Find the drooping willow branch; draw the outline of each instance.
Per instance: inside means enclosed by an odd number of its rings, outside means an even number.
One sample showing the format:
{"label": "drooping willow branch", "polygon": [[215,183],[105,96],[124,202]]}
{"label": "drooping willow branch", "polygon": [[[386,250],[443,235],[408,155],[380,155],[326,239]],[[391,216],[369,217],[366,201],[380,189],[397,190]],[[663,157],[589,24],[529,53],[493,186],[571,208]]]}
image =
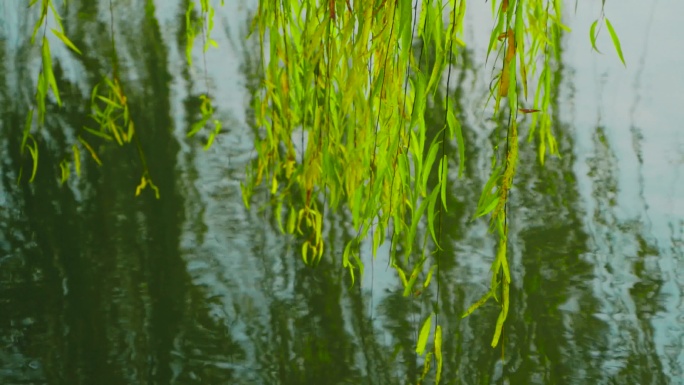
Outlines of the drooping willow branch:
{"label": "drooping willow branch", "polygon": [[[303,257],[306,263],[318,263],[323,253],[320,197],[327,197],[324,205],[335,211],[342,205],[350,212],[357,238],[346,245],[342,261],[353,281],[362,266],[358,247],[370,232],[373,256],[385,239],[385,229],[392,229],[389,261],[403,283],[407,296],[425,270],[425,243],[419,256],[412,255],[420,222],[425,221],[435,247],[439,250],[434,214],[448,209],[446,199],[450,161],[458,159],[460,177],[465,165],[465,146],[456,108],[446,97],[444,131],[432,143],[426,144],[425,107],[432,94],[443,88],[442,77],[456,50],[465,44],[461,38],[467,1],[448,0],[449,22],[445,28],[442,1],[379,0],[375,1],[260,1],[254,24],[265,55],[263,93],[256,103],[256,148],[259,156],[242,191],[247,205],[256,186],[267,180],[276,202],[275,215],[281,229],[304,236]],[[556,36],[560,31],[560,1],[526,0],[491,1],[495,21],[487,52],[500,51],[496,83],[492,93],[494,114],[508,113],[507,144],[503,164],[494,164],[490,181],[485,185],[475,216],[489,215],[500,242],[494,260],[491,291],[473,306],[466,315],[490,298],[502,301],[502,308],[492,345],[497,344],[508,309],[509,270],[507,256],[506,202],[513,180],[517,155],[519,101],[526,103],[529,88],[536,89],[532,106],[524,111],[535,110],[530,135],[536,131],[541,162],[547,153],[556,154],[557,146],[550,131],[549,104],[550,91],[545,82],[554,58]],[[423,51],[434,51],[435,61],[431,68],[420,67],[413,50],[416,29]],[[427,179],[434,167],[439,178],[436,186],[428,190]],[[446,154],[445,143],[456,139],[458,154]],[[300,205],[286,197],[301,193]],[[282,213],[287,214],[287,226],[283,225]],[[302,139],[298,149],[294,138]],[[430,281],[431,267],[424,281]]]}

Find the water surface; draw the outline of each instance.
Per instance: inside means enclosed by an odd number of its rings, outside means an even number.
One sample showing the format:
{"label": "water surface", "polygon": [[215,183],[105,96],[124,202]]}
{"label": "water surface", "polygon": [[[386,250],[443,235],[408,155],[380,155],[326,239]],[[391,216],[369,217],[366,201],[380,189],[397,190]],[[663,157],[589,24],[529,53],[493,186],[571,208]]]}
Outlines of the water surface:
{"label": "water surface", "polygon": [[[116,5],[114,15],[119,69],[152,178],[162,192],[158,201],[148,189],[134,197],[143,170],[136,147],[96,144],[103,166],[84,160],[83,175],[60,185],[59,166],[84,126],[93,124],[87,116],[91,87],[112,70],[109,2],[72,0],[63,15],[66,32],[85,54],[77,56],[53,43],[56,72],[65,107],[49,103],[45,126],[34,132],[40,143],[40,169],[34,183],[17,182],[19,168],[31,168],[31,161],[18,150],[27,109],[32,105],[40,61],[39,50],[27,42],[38,14],[7,1],[0,4],[0,114],[2,165],[0,240],[0,382],[7,384],[393,384],[416,383],[424,360],[413,353],[419,327],[437,302],[445,335],[443,384],[658,384],[684,383],[684,184],[679,175],[684,164],[683,111],[678,94],[684,87],[684,54],[678,47],[678,18],[684,5],[670,1],[607,1],[606,12],[620,36],[628,67],[621,65],[604,30],[598,39],[603,56],[591,51],[587,30],[600,13],[600,4],[568,4],[564,22],[574,30],[563,37],[562,64],[553,76],[560,89],[554,103],[555,133],[563,155],[539,165],[534,143],[524,142],[510,207],[511,308],[504,334],[505,352],[489,346],[499,308],[492,302],[463,320],[463,311],[487,291],[496,240],[484,220],[470,221],[488,173],[494,123],[484,108],[491,71],[483,66],[491,19],[488,6],[469,1],[466,32],[469,48],[458,60],[459,80],[448,90],[457,98],[467,141],[467,179],[458,180],[453,174],[438,291],[403,298],[401,284],[387,264],[387,246],[383,246],[374,261],[365,252],[366,273],[354,287],[339,258],[345,241],[353,235],[344,212],[326,217],[327,255],[315,270],[301,263],[299,240],[279,233],[265,192],[257,194],[249,211],[242,202],[240,185],[252,152],[249,99],[258,82],[258,45],[245,39],[252,3],[229,2],[218,10],[214,37],[220,46],[206,53],[206,75],[200,47],[196,49],[192,69],[185,63],[185,2],[133,0]],[[202,149],[207,133],[189,139],[184,136],[199,115],[198,95],[210,91],[225,129],[209,152]],[[427,118],[434,122],[444,121],[437,101]]]}

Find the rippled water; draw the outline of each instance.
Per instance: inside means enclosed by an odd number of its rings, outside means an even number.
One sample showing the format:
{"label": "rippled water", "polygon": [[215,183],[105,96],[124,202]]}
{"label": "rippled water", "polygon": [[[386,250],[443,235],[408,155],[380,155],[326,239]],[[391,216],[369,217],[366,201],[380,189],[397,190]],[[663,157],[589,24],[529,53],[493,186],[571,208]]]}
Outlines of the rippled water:
{"label": "rippled water", "polygon": [[[72,0],[63,15],[68,34],[85,54],[81,58],[53,45],[65,108],[50,107],[44,128],[35,132],[41,143],[39,173],[34,183],[16,182],[19,168],[32,166],[19,152],[19,137],[38,76],[39,52],[27,45],[36,14],[10,2],[0,2],[0,116],[3,182],[0,192],[0,377],[2,384],[334,384],[415,384],[424,363],[413,351],[421,323],[437,302],[445,334],[443,383],[484,384],[684,384],[684,184],[679,175],[684,163],[683,110],[679,93],[684,87],[684,58],[678,32],[684,2],[607,1],[606,12],[621,39],[627,67],[622,66],[604,29],[598,43],[603,55],[592,52],[587,32],[601,5],[568,2],[565,22],[573,31],[563,39],[563,66],[557,69],[556,134],[563,155],[539,166],[534,144],[525,142],[510,206],[511,309],[504,334],[505,352],[489,347],[498,309],[492,302],[463,320],[462,311],[487,291],[495,243],[485,221],[470,221],[488,170],[494,125],[483,106],[491,73],[483,64],[491,20],[489,6],[469,1],[466,32],[470,50],[459,61],[460,80],[452,89],[461,108],[467,142],[467,179],[452,179],[439,291],[404,299],[401,284],[387,267],[387,248],[381,248],[375,261],[366,255],[366,272],[354,287],[340,264],[341,247],[351,234],[345,213],[326,217],[327,256],[316,269],[302,265],[299,240],[278,233],[266,194],[258,194],[249,211],[242,202],[240,187],[246,165],[255,155],[251,148],[249,96],[255,84],[258,46],[244,39],[252,3],[229,2],[219,10],[214,35],[220,47],[206,52],[207,81],[199,48],[192,69],[185,67],[184,6],[181,2],[131,0],[114,7],[120,69],[152,178],[162,191],[158,201],[149,191],[133,196],[142,171],[135,147],[98,146],[104,166],[84,161],[84,175],[59,185],[59,163],[73,144],[78,127],[91,123],[86,116],[91,86],[110,70],[109,3]],[[210,89],[225,130],[208,152],[202,138],[184,138],[192,121],[200,117],[197,96]],[[441,119],[436,105],[428,119]]]}

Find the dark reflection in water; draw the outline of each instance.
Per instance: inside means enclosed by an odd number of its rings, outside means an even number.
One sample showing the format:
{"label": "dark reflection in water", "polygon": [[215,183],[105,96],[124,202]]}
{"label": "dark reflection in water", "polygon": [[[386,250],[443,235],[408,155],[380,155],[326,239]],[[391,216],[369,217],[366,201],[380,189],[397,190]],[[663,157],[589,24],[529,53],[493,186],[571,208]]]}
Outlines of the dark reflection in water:
{"label": "dark reflection in water", "polygon": [[[387,248],[381,248],[375,261],[365,254],[366,275],[353,286],[340,261],[345,241],[353,236],[346,213],[329,214],[326,220],[326,257],[316,269],[301,263],[299,240],[279,234],[265,190],[258,193],[251,211],[244,208],[239,186],[251,157],[249,95],[259,84],[257,48],[251,41],[243,44],[247,6],[229,3],[219,13],[217,38],[221,49],[207,52],[208,82],[204,81],[201,67],[186,68],[184,58],[185,2],[127,2],[115,8],[118,66],[150,175],[162,192],[158,201],[149,190],[133,196],[144,167],[135,145],[120,147],[93,141],[104,164],[100,167],[83,157],[83,175],[61,186],[58,167],[89,120],[90,88],[112,70],[108,2],[71,0],[63,13],[67,33],[85,54],[79,57],[54,47],[55,68],[65,107],[49,103],[45,127],[33,129],[40,146],[40,167],[35,182],[17,181],[19,167],[32,168],[31,160],[19,153],[21,133],[39,69],[28,41],[36,15],[22,7],[4,4],[0,16],[0,144],[3,153],[0,222],[0,383],[71,384],[393,384],[416,383],[424,367],[414,350],[419,328],[430,311],[437,310],[445,335],[443,384],[581,384],[680,384],[684,367],[683,257],[680,166],[681,153],[668,153],[661,167],[651,167],[655,129],[668,130],[631,114],[629,123],[602,115],[595,122],[583,118],[582,90],[587,74],[569,53],[562,57],[578,69],[557,68],[554,81],[560,92],[555,96],[556,134],[563,156],[539,165],[533,143],[523,143],[518,174],[510,205],[511,308],[504,333],[505,351],[489,347],[499,308],[493,301],[463,320],[460,314],[486,291],[495,244],[484,220],[470,220],[482,186],[487,180],[493,142],[501,135],[502,122],[487,120],[485,77],[474,46],[459,57],[452,91],[464,126],[467,145],[466,179],[452,179],[438,279],[439,286],[407,298],[387,262]],[[208,153],[202,150],[202,139],[185,139],[185,131],[199,116],[198,97],[208,86],[226,130]],[[428,110],[428,126],[441,126],[444,94],[438,94]],[[653,169],[665,176],[667,183],[657,182]],[[643,66],[638,75],[646,81],[650,72]],[[457,153],[452,142],[446,152]]]}

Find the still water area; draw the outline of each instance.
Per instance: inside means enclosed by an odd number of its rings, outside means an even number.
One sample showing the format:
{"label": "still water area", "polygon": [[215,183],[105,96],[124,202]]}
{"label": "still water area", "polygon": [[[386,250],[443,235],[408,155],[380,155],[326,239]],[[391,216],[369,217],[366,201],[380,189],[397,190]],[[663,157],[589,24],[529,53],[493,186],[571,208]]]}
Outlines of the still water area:
{"label": "still water area", "polygon": [[[678,46],[684,2],[607,1],[605,11],[620,36],[627,66],[621,64],[604,29],[597,42],[603,55],[592,51],[587,31],[601,12],[600,4],[566,2],[565,23],[573,30],[562,37],[561,63],[554,70],[554,132],[562,155],[539,164],[535,143],[521,140],[519,166],[509,204],[510,309],[503,336],[504,349],[489,346],[500,308],[493,300],[464,319],[465,310],[487,292],[497,240],[484,218],[472,220],[482,188],[489,176],[493,141],[498,123],[486,105],[492,73],[485,56],[492,22],[490,3],[469,1],[465,30],[467,47],[456,61],[455,80],[448,90],[458,103],[466,144],[466,176],[458,180],[453,161],[438,286],[404,298],[402,284],[388,264],[388,241],[372,260],[367,244],[361,248],[366,271],[353,285],[340,260],[345,242],[355,235],[347,212],[325,213],[326,252],[318,267],[305,266],[301,258],[301,239],[279,232],[266,187],[245,208],[240,185],[253,158],[250,99],[259,84],[259,41],[246,37],[256,1],[228,1],[217,7],[213,36],[219,44],[202,55],[202,42],[196,43],[191,69],[185,57],[185,1],[121,1],[69,0],[67,8],[60,8],[66,33],[84,54],[78,56],[51,39],[54,70],[64,106],[49,101],[44,126],[34,131],[40,154],[37,178],[28,184],[26,174],[32,159],[19,151],[27,110],[34,104],[41,50],[29,40],[39,13],[18,2],[0,2],[0,173],[0,384],[417,384],[425,358],[415,354],[415,346],[423,321],[437,305],[444,336],[442,384],[684,384],[684,190],[683,77],[684,53]],[[120,146],[88,136],[103,165],[83,154],[81,175],[60,183],[60,164],[83,133],[81,127],[95,124],[89,116],[90,89],[111,71],[111,23],[113,19],[121,82],[125,85],[142,152],[160,198],[148,187],[135,197],[143,170],[136,144]],[[208,131],[187,139],[191,125],[201,117],[199,96],[209,91],[223,129],[210,149],[204,150]],[[428,122],[444,121],[438,101],[426,111]],[[521,117],[521,136],[527,135],[530,117]],[[434,367],[423,382],[434,383]]]}

